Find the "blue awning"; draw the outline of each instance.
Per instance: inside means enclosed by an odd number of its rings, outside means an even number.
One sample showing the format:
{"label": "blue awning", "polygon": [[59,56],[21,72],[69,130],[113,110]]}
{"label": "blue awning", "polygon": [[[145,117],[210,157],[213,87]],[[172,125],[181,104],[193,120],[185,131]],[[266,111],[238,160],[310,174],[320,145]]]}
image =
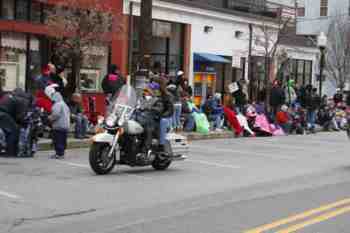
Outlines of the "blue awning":
{"label": "blue awning", "polygon": [[194,53],[194,61],[201,62],[218,63],[226,63],[230,64],[232,63],[231,61],[224,58],[224,57],[213,54],[207,53]]}

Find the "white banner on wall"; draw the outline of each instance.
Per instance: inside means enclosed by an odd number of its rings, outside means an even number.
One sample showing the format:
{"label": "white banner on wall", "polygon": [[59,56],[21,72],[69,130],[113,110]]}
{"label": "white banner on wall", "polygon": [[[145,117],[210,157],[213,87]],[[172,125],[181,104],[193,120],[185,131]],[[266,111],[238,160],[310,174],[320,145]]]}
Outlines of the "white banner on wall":
{"label": "white banner on wall", "polygon": [[241,62],[241,58],[247,57],[247,52],[244,52],[240,50],[235,50],[233,51],[232,62],[232,67],[238,68],[242,68],[241,65],[242,65]]}
{"label": "white banner on wall", "polygon": [[239,90],[239,86],[238,86],[237,82],[234,82],[232,83],[228,86],[230,93],[234,93],[238,91]]}

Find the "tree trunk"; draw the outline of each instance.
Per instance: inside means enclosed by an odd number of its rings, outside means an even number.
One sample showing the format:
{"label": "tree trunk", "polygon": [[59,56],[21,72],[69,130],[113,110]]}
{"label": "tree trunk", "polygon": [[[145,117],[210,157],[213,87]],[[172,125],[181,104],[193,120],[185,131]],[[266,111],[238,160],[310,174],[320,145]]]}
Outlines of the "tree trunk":
{"label": "tree trunk", "polygon": [[151,48],[153,32],[152,9],[153,0],[143,0],[141,1],[141,5],[140,36],[140,58],[141,68],[149,70],[150,68],[151,52]]}
{"label": "tree trunk", "polygon": [[75,83],[75,92],[76,92],[80,93],[81,89],[81,84],[80,86],[81,81],[80,79],[81,63],[81,56],[76,56],[75,58],[74,56],[74,61],[73,65],[74,69]]}
{"label": "tree trunk", "polygon": [[72,67],[71,74],[68,80],[68,84],[66,90],[67,90],[66,95],[66,96],[70,98],[74,92],[80,92],[80,76],[81,64],[81,60],[80,56],[76,55],[73,55],[72,58]]}
{"label": "tree trunk", "polygon": [[266,56],[265,59],[265,90],[266,95],[265,98],[265,102],[266,110],[269,110],[270,94],[271,90],[270,83],[270,73],[271,67],[270,58]]}

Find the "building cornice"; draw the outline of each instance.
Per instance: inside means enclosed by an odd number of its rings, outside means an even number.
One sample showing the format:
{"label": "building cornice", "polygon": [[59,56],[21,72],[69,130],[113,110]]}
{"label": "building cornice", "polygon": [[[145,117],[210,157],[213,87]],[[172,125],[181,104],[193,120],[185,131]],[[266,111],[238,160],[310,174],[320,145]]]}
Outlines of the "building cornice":
{"label": "building cornice", "polygon": [[[210,6],[204,6],[203,4],[193,3],[181,0],[154,0],[153,7],[155,8],[180,12],[202,16],[207,18],[211,18],[215,19],[244,24],[251,24],[259,26],[265,24],[272,28],[278,28],[277,20],[266,17],[255,15],[249,13],[245,13],[232,10],[228,10]],[[129,14],[129,3],[132,2],[134,3],[136,7],[140,8],[140,0],[124,0],[124,14]],[[139,15],[139,11],[134,11],[133,14],[135,15]]]}

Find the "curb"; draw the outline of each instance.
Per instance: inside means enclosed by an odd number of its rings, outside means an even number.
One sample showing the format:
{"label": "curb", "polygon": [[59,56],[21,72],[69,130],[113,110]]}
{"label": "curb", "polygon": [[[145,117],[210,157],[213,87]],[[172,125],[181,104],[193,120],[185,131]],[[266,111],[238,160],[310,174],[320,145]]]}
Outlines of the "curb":
{"label": "curb", "polygon": [[[187,133],[181,134],[186,137],[187,137],[188,141],[210,140],[221,139],[228,139],[235,138],[234,132],[230,131],[225,131],[223,132],[209,132],[211,133],[205,135],[197,133]],[[90,139],[79,140],[75,139],[70,139],[68,142],[67,149],[85,149],[90,147],[91,143]],[[47,140],[39,142],[39,151],[50,151],[54,149],[51,146],[51,142],[50,140]],[[316,129],[316,133],[319,133],[323,132],[321,129]]]}
{"label": "curb", "polygon": [[[189,133],[183,134],[181,135],[186,136],[189,141],[207,140],[218,139],[225,139],[234,138],[234,133],[230,132],[212,132],[206,135],[194,133]],[[70,139],[72,140],[68,140],[67,149],[85,149],[90,147],[91,143],[92,142],[88,139],[80,140],[74,139]],[[44,141],[39,142],[39,146],[38,144],[39,150],[37,151],[49,151],[53,150],[50,140],[46,140]]]}
{"label": "curb", "polygon": [[[67,144],[67,149],[84,149],[89,147],[91,143],[89,139],[85,139],[87,140],[77,140],[71,141],[69,140]],[[39,147],[38,151],[52,151],[53,149],[50,141],[47,141],[43,142],[39,142],[38,149]]]}

